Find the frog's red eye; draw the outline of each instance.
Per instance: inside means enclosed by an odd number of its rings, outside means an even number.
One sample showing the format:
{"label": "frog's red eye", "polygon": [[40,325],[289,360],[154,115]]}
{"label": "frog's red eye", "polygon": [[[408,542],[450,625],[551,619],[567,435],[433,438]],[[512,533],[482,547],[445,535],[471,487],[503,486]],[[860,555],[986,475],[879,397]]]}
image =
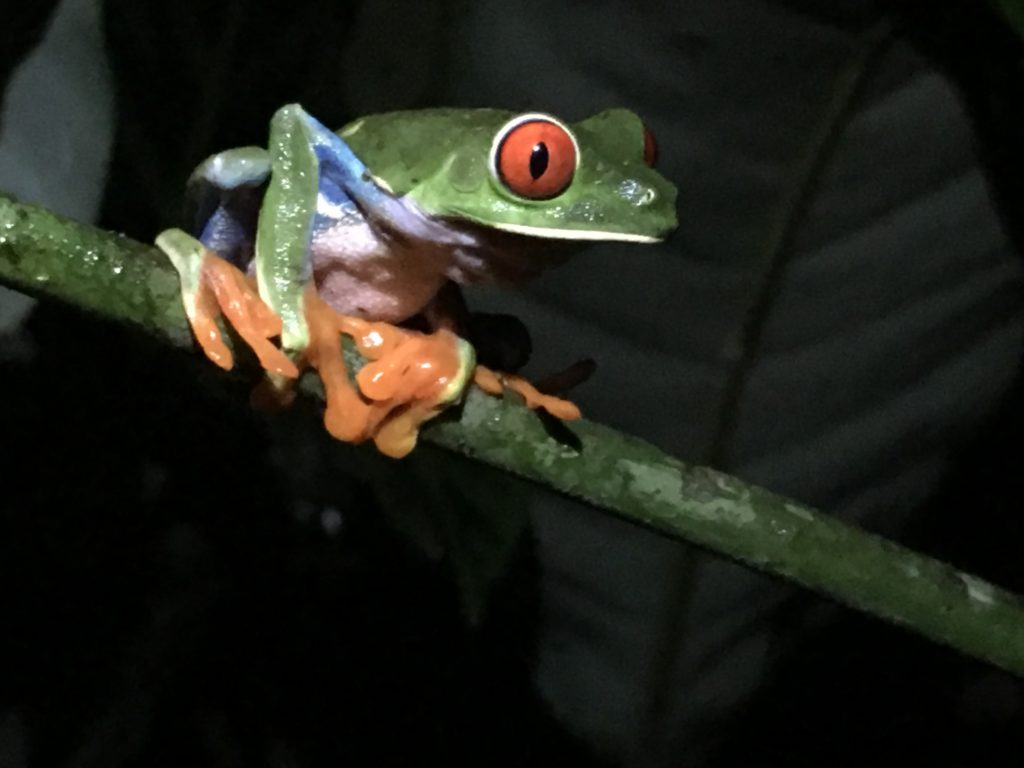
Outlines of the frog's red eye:
{"label": "frog's red eye", "polygon": [[577,150],[575,141],[566,128],[553,120],[537,115],[514,121],[501,132],[496,139],[493,157],[494,169],[499,180],[515,195],[534,200],[550,199],[564,191],[571,183],[577,163]]}
{"label": "frog's red eye", "polygon": [[653,168],[656,165],[658,157],[658,146],[652,131],[644,124],[643,158],[646,165]]}

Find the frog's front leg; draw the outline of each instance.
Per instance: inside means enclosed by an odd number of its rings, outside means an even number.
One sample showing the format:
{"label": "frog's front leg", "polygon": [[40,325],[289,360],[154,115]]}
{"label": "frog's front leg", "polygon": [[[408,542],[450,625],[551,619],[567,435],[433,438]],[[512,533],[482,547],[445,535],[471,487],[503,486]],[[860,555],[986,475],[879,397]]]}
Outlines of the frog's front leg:
{"label": "frog's front leg", "polygon": [[[474,368],[473,347],[451,332],[423,334],[339,313],[320,298],[313,282],[310,258],[318,198],[323,194],[334,206],[354,202],[365,215],[390,221],[395,200],[373,183],[365,167],[342,140],[293,104],[276,112],[271,125],[270,148],[271,173],[258,224],[255,248],[256,272],[260,293],[282,319],[281,346],[318,370],[326,395],[325,427],[336,438],[353,443],[372,438],[383,453],[402,457],[414,447],[420,426],[459,398]],[[340,335],[352,336],[358,350],[370,361],[352,378],[342,356]]]}
{"label": "frog's front leg", "polygon": [[183,301],[187,317],[198,341],[208,358],[224,369],[230,370],[233,366],[233,355],[224,342],[216,322],[218,316],[223,315],[255,353],[261,364],[268,372],[289,378],[298,377],[298,367],[269,340],[281,334],[281,321],[260,298],[246,276],[233,264],[195,238],[178,229],[171,229],[160,234],[155,242],[169,257],[180,274]]}

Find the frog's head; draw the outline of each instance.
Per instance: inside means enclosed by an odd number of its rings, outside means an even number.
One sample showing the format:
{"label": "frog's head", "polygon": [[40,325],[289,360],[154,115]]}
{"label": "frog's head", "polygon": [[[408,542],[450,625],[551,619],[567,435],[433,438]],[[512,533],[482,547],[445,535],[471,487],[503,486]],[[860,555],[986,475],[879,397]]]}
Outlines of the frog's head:
{"label": "frog's head", "polygon": [[[392,142],[379,163],[368,162],[371,172],[397,194],[406,194],[430,215],[466,220],[489,228],[531,236],[567,240],[610,240],[653,242],[665,238],[676,226],[676,188],[654,169],[655,141],[638,116],[625,109],[611,109],[572,125],[542,113],[515,114],[496,110],[437,110],[419,114],[417,127],[406,122],[402,141],[393,132],[388,141],[418,146],[407,150],[400,161],[395,154],[403,151]],[[362,126],[341,132],[351,143]],[[419,138],[409,142],[410,134]]]}

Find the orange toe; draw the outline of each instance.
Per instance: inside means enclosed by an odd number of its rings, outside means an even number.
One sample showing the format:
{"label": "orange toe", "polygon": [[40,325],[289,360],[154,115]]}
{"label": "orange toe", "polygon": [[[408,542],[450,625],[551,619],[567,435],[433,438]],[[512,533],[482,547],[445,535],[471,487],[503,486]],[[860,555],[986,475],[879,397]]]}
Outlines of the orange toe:
{"label": "orange toe", "polygon": [[[444,409],[450,386],[458,377],[462,368],[458,337],[447,331],[422,334],[391,325],[339,314],[323,301],[310,286],[305,296],[305,313],[310,332],[310,344],[305,357],[318,370],[326,394],[325,426],[334,437],[347,442],[360,442],[372,439],[383,454],[397,458],[408,454],[416,444],[419,427]],[[369,360],[354,377],[350,376],[343,355],[339,338],[341,334],[351,336],[358,351]]]}
{"label": "orange toe", "polygon": [[304,294],[304,307],[309,333],[309,345],[305,353],[306,361],[317,370],[324,387],[326,406],[324,419],[326,428],[332,436],[342,441],[357,443],[367,439],[371,413],[369,406],[359,395],[347,369],[339,336],[337,313],[322,300],[311,285]]}
{"label": "orange toe", "polygon": [[191,318],[191,324],[194,335],[207,357],[221,368],[229,371],[233,366],[233,355],[225,343],[216,321],[220,313],[216,298],[209,286],[201,281],[195,303],[195,316]]}
{"label": "orange toe", "polygon": [[[216,255],[208,252],[203,261],[201,291],[205,289],[214,297],[216,306],[238,334],[254,352],[263,368],[272,373],[290,378],[298,378],[298,368],[270,339],[281,334],[281,321],[271,309],[264,303],[246,277],[237,267]],[[210,348],[200,339],[205,351],[210,357]],[[209,320],[210,324],[217,315],[213,314]],[[226,367],[230,368],[230,356]]]}
{"label": "orange toe", "polygon": [[569,421],[581,418],[580,408],[570,401],[542,393],[527,380],[517,375],[499,373],[478,364],[474,372],[474,381],[482,390],[491,395],[500,396],[506,388],[515,391],[523,397],[527,407],[533,409],[541,408],[561,420]]}

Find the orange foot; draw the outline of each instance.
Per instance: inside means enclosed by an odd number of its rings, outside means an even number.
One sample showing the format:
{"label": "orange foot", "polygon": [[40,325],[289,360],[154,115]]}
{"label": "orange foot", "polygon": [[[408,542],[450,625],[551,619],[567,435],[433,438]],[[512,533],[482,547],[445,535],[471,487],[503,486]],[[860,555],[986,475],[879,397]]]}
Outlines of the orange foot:
{"label": "orange foot", "polygon": [[488,394],[500,396],[506,388],[517,392],[524,398],[526,406],[532,409],[541,408],[561,420],[576,420],[582,416],[578,407],[570,401],[542,393],[527,380],[519,376],[497,372],[483,366],[477,365],[473,377],[475,383]]}
{"label": "orange foot", "polygon": [[[310,341],[301,361],[317,369],[326,391],[325,427],[338,440],[357,443],[372,438],[382,453],[401,458],[414,448],[420,426],[458,399],[471,375],[482,389],[498,396],[507,388],[521,393],[530,408],[541,407],[563,420],[579,419],[580,413],[573,403],[542,393],[522,377],[500,374],[483,367],[474,367],[475,355],[471,345],[447,329],[425,334],[340,314],[327,305],[310,284],[303,295]],[[266,407],[286,405],[293,395],[289,381],[298,378],[299,368],[271,339],[282,334],[282,320],[262,301],[253,283],[237,268],[179,230],[168,230],[157,237],[157,245],[169,255],[182,277],[183,295],[190,324],[207,357],[224,369],[233,368],[233,355],[226,345],[216,322],[222,314],[253,351],[270,376],[254,393],[254,402]],[[339,338],[340,333],[352,337],[359,352],[370,361],[353,378],[349,375]]]}
{"label": "orange foot", "polygon": [[280,335],[282,328],[281,320],[262,300],[248,278],[236,267],[207,249],[203,256],[199,283],[194,303],[194,310],[189,319],[194,333],[208,358],[224,369],[231,370],[234,357],[225,344],[216,322],[221,313],[244,341],[250,346],[264,368],[270,373],[293,379],[298,377],[298,367],[269,339]]}
{"label": "orange foot", "polygon": [[[335,438],[355,444],[371,438],[382,453],[396,458],[408,454],[415,445],[420,426],[439,413],[459,396],[473,367],[474,353],[469,344],[447,330],[424,334],[399,328],[388,323],[368,321],[338,313],[323,301],[311,285],[304,295],[305,315],[310,333],[310,342],[306,352],[307,362],[318,370],[326,395],[325,427]],[[359,352],[370,361],[351,379],[338,341],[339,334],[351,335]]]}

